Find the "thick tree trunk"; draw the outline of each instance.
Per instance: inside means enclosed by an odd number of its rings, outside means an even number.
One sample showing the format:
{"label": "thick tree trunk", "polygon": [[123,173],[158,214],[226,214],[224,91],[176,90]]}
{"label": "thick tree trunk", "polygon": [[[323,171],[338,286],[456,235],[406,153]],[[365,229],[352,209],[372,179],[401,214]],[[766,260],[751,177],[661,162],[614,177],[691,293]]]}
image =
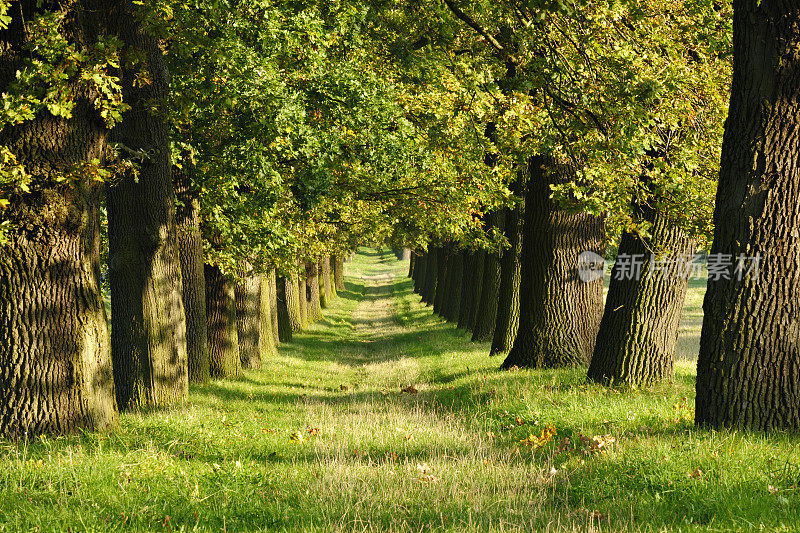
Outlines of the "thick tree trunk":
{"label": "thick tree trunk", "polygon": [[447,273],[450,247],[445,244],[444,246],[438,248],[437,276],[436,291],[434,298],[433,312],[436,314],[441,315],[446,295],[448,290],[447,283]]}
{"label": "thick tree trunk", "polygon": [[467,329],[470,314],[470,310],[474,302],[470,302],[470,298],[474,298],[474,288],[476,273],[476,255],[474,251],[462,250],[462,277],[461,292],[459,304],[459,312],[457,328],[462,329]]}
{"label": "thick tree trunk", "polygon": [[416,253],[411,253],[409,259],[409,266],[408,277],[413,278],[414,276],[414,269],[416,257]]}
{"label": "thick tree trunk", "polygon": [[273,332],[273,313],[277,313],[277,306],[275,306],[275,311],[273,311],[273,300],[271,300],[271,291],[274,286],[270,281],[267,275],[260,276],[261,284],[261,297],[260,304],[261,334],[259,340],[259,353],[261,357],[261,366],[263,367],[265,359],[274,359],[277,355],[278,336]]}
{"label": "thick tree trunk", "polygon": [[330,267],[329,256],[324,256],[319,259],[317,266],[318,266],[318,275],[320,299],[320,304],[323,309],[328,308],[332,302],[332,297],[330,287]]}
{"label": "thick tree trunk", "polygon": [[328,255],[326,258],[327,269],[325,273],[325,283],[329,293],[329,297],[331,301],[337,299],[337,290],[334,278],[335,277],[334,270],[334,256]]}
{"label": "thick tree trunk", "polygon": [[574,213],[561,207],[551,199],[551,184],[574,179],[574,172],[569,166],[555,163],[550,157],[536,157],[531,160],[526,201],[521,273],[519,330],[513,346],[503,364],[503,368],[518,367],[560,367],[589,363],[603,311],[603,279],[585,283],[578,275],[578,258],[583,251],[590,251],[602,256],[605,250],[603,220],[580,212]]}
{"label": "thick tree trunk", "polygon": [[[624,232],[618,250],[618,259],[613,270],[603,316],[588,373],[589,379],[606,384],[624,384],[636,387],[649,385],[672,377],[681,314],[688,286],[688,277],[679,271],[662,271],[663,264],[652,262],[652,250],[659,250],[661,262],[684,258],[694,253],[694,244],[682,231],[663,216],[656,214],[649,239],[645,240],[634,234]],[[638,260],[642,261],[640,269],[630,268]]]}
{"label": "thick tree trunk", "polygon": [[[72,95],[75,105],[69,121],[41,111],[34,119],[15,126],[7,124],[0,130],[0,145],[7,146],[32,177],[31,192],[15,194],[0,216],[8,224],[0,258],[0,436],[17,437],[49,433],[72,433],[81,430],[100,431],[116,424],[117,416],[107,322],[100,288],[99,269],[99,221],[100,187],[90,179],[71,187],[56,186],[51,180],[76,165],[102,158],[107,133],[92,104],[97,95],[81,90]],[[0,86],[4,91],[29,56],[30,36],[18,11],[24,10],[26,20],[33,19],[35,2],[29,1],[12,6],[10,26],[0,34]],[[102,2],[81,2],[78,7],[89,11],[78,28],[67,19],[63,28],[70,42],[91,41],[100,30],[98,21],[92,16],[102,8]]]}
{"label": "thick tree trunk", "polygon": [[483,280],[486,257],[486,253],[483,249],[475,252],[473,285],[469,288],[470,294],[468,300],[467,320],[465,328],[473,332],[476,322],[478,309],[483,287]]}
{"label": "thick tree trunk", "polygon": [[308,312],[309,322],[315,322],[323,318],[323,314],[320,299],[320,288],[318,262],[306,262],[306,277],[308,304]]}
{"label": "thick tree trunk", "polygon": [[414,277],[414,292],[419,295],[422,296],[426,278],[428,261],[427,254],[430,252],[421,251],[416,262]]}
{"label": "thick tree trunk", "polygon": [[462,289],[463,263],[463,253],[459,250],[451,250],[448,262],[447,275],[448,280],[447,285],[447,292],[443,306],[443,310],[442,314],[447,321],[457,323],[459,319],[459,315]]}
{"label": "thick tree trunk", "polygon": [[[490,355],[510,352],[519,327],[520,286],[521,276],[521,262],[523,211],[521,203],[512,208],[506,208],[505,213],[506,220],[505,227],[505,235],[509,242],[510,247],[504,250],[501,262],[501,278],[495,328]],[[517,194],[522,194],[524,187],[517,185]]]}
{"label": "thick tree trunk", "polygon": [[296,321],[296,327],[300,328],[301,325],[299,313],[299,304],[292,310],[292,305],[293,297],[296,291],[293,290],[293,283],[291,279],[280,276],[276,276],[277,300],[278,336],[279,342],[291,342],[294,329],[293,320]]}
{"label": "thick tree trunk", "polygon": [[235,286],[235,299],[237,334],[241,365],[243,369],[261,369],[262,357],[262,337],[266,332],[262,330],[262,300],[265,296],[262,292],[262,282],[261,277],[253,273],[250,265],[245,264],[240,272],[241,279],[238,280]]}
{"label": "thick tree trunk", "polygon": [[109,257],[112,315],[111,343],[117,399],[120,410],[129,410],[149,406],[170,405],[184,400],[188,392],[188,369],[185,315],[182,298],[182,284],[175,218],[174,194],[171,173],[171,154],[168,126],[161,118],[149,111],[150,101],[166,98],[169,91],[169,77],[158,40],[139,31],[132,14],[126,12],[127,17],[120,19],[119,35],[127,47],[143,51],[150,84],[137,84],[140,66],[123,69],[122,82],[125,101],[133,108],[124,114],[123,121],[114,128],[109,140],[148,154],[135,177],[131,171],[107,190]]}
{"label": "thick tree trunk", "polygon": [[176,213],[177,239],[182,281],[182,298],[186,319],[186,334],[188,369],[188,376],[190,383],[204,384],[209,381],[210,374],[208,358],[207,330],[203,246],[200,221],[199,191],[194,190],[189,182],[188,176],[174,169],[173,179],[178,202]]}
{"label": "thick tree trunk", "polygon": [[205,269],[208,330],[209,358],[211,378],[237,378],[241,376],[241,365],[236,314],[235,282],[228,276],[223,275],[218,267],[206,264]]}
{"label": "thick tree trunk", "polygon": [[276,272],[273,268],[266,277],[270,322],[271,334],[274,346],[277,348],[280,341],[278,312],[276,276]]}
{"label": "thick tree trunk", "polygon": [[705,427],[736,427],[765,430],[800,427],[800,223],[800,137],[798,133],[800,114],[800,7],[797,2],[738,0],[734,2],[734,67],[730,106],[723,144],[721,170],[714,217],[715,229],[712,254],[730,254],[735,265],[739,256],[760,257],[759,270],[746,275],[729,268],[729,279],[710,280],[704,304],[705,313],[698,364],[696,406],[696,424]]}
{"label": "thick tree trunk", "polygon": [[296,283],[297,289],[296,289],[298,301],[298,307],[300,314],[301,328],[298,332],[306,329],[310,323],[309,316],[309,309],[307,280],[303,271],[297,276]]}
{"label": "thick tree trunk", "polygon": [[[486,252],[485,256],[481,292],[477,307],[475,324],[472,337],[472,342],[484,342],[492,339],[495,327],[501,279],[501,263],[499,254]],[[505,216],[503,211],[495,211],[487,215],[487,229],[495,228],[499,231],[504,231],[505,225]]]}
{"label": "thick tree trunk", "polygon": [[423,288],[422,301],[428,305],[433,305],[435,298],[436,290],[438,281],[439,250],[437,246],[431,246],[428,251],[427,257],[426,274],[425,284]]}
{"label": "thick tree trunk", "polygon": [[344,263],[343,256],[339,255],[335,255],[333,260],[332,267],[334,271],[334,281],[337,291],[342,291],[346,290],[344,279]]}

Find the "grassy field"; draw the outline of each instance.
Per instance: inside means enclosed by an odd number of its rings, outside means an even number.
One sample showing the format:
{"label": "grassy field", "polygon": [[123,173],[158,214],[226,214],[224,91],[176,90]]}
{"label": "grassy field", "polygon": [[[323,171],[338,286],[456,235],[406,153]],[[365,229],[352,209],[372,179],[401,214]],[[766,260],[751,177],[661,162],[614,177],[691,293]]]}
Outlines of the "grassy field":
{"label": "grassy field", "polygon": [[584,383],[584,370],[500,372],[498,359],[487,358],[488,346],[470,343],[467,334],[433,316],[413,295],[406,264],[372,250],[363,250],[347,267],[347,288],[322,320],[287,346],[261,371],[247,373],[245,379],[192,389],[188,403],[174,410],[123,416],[120,429],[112,433],[0,443],[0,531],[214,530],[297,530],[420,531],[430,529],[475,530],[800,530],[800,439],[788,434],[760,435],[695,430],[692,425],[694,358],[699,330],[703,287],[691,288],[675,382],[651,390],[622,392]]}

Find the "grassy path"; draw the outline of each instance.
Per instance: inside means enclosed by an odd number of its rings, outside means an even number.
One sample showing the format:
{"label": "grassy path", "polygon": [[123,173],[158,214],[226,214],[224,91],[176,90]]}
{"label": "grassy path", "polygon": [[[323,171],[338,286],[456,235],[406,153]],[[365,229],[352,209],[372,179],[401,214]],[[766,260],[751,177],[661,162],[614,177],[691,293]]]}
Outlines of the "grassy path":
{"label": "grassy path", "polygon": [[800,454],[796,436],[781,434],[768,436],[699,432],[692,427],[693,367],[679,362],[675,382],[652,390],[621,392],[585,384],[583,370],[498,372],[499,360],[487,358],[488,345],[477,345],[421,305],[406,275],[408,264],[371,250],[362,250],[347,267],[346,288],[318,324],[280,348],[279,356],[237,382],[217,382],[191,390],[189,403],[173,410],[123,416],[120,429],[109,435],[90,434],[15,443],[0,441],[0,531],[229,530],[420,531],[430,529],[463,530],[705,530],[798,529],[800,525]]}

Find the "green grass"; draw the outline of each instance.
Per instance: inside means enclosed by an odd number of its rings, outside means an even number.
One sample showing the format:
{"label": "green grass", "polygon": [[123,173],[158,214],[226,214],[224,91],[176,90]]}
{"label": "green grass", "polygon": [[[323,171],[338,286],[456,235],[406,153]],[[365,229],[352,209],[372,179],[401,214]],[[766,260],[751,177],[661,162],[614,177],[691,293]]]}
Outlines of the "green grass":
{"label": "green grass", "polygon": [[[347,267],[347,288],[322,320],[287,346],[261,371],[247,373],[245,379],[192,389],[188,404],[174,410],[123,416],[120,429],[110,434],[38,439],[31,442],[0,442],[0,531],[59,530],[302,530],[417,531],[429,529],[480,530],[795,530],[800,529],[800,451],[796,435],[697,431],[692,425],[694,366],[689,360],[698,330],[703,287],[692,287],[683,328],[687,339],[674,382],[650,390],[621,392],[585,383],[583,370],[498,372],[499,359],[487,357],[488,345],[470,343],[467,335],[435,317],[418,300],[405,273],[408,265],[373,250],[364,250]],[[557,433],[540,447],[519,442],[532,434],[537,438],[551,424]],[[610,443],[597,450],[593,438]],[[410,384],[418,394],[401,393]]]}

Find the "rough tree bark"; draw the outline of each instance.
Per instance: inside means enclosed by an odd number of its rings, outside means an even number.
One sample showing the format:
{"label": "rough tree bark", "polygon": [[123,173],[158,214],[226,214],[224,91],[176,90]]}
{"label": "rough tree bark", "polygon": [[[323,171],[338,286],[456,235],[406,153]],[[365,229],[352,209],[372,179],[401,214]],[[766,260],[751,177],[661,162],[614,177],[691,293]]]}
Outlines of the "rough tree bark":
{"label": "rough tree bark", "polygon": [[416,254],[417,253],[413,252],[410,254],[409,261],[409,266],[408,277],[413,278],[414,276],[414,270]]}
{"label": "rough tree bark", "polygon": [[[631,233],[623,233],[618,250],[618,260],[613,269],[604,311],[588,374],[589,379],[606,384],[624,384],[636,387],[649,385],[672,377],[675,353],[682,310],[688,286],[688,275],[682,275],[680,262],[675,272],[663,271],[660,263],[652,263],[652,251],[658,250],[661,262],[689,256],[694,253],[694,244],[681,229],[673,224],[662,214],[653,214],[650,218],[653,225],[648,240]],[[638,272],[630,267],[631,261],[638,258],[643,260]]]}
{"label": "rough tree bark", "polygon": [[210,375],[208,356],[207,331],[203,246],[200,222],[199,192],[192,187],[189,176],[177,169],[173,169],[173,181],[178,201],[176,212],[177,242],[181,269],[182,285],[182,298],[186,320],[186,335],[188,370],[189,383],[205,384],[209,381]]}
{"label": "rough tree bark", "polygon": [[[501,276],[501,259],[498,253],[485,253],[481,292],[477,305],[475,325],[473,329],[472,342],[484,342],[492,339],[496,322]],[[500,210],[487,214],[487,230],[495,228],[503,233],[505,225],[504,211]]]}
{"label": "rough tree bark", "polygon": [[[2,220],[11,223],[6,231],[7,242],[0,248],[0,436],[32,436],[42,433],[71,433],[80,430],[103,430],[115,424],[117,419],[108,330],[99,277],[99,219],[100,187],[90,179],[71,188],[55,185],[51,179],[78,164],[102,157],[107,133],[92,102],[97,95],[76,90],[72,118],[67,120],[42,112],[32,120],[16,126],[5,125],[0,131],[0,145],[8,146],[32,177],[29,193],[15,195],[2,213]],[[28,1],[12,6],[10,27],[0,33],[0,87],[7,87],[29,52],[24,50],[30,36],[24,30],[19,8],[24,10],[26,20],[31,20],[36,2]],[[90,14],[100,12],[104,3],[82,1],[79,6],[90,9],[81,26],[74,24],[73,14],[66,20],[64,30],[70,42],[91,42],[100,24]]]}
{"label": "rough tree bark", "polygon": [[448,291],[445,297],[445,302],[443,306],[443,315],[447,321],[457,323],[459,318],[460,305],[462,292],[463,260],[464,254],[459,250],[452,250],[449,258],[447,271],[448,283],[447,282]]}
{"label": "rough tree bark", "polygon": [[[252,272],[252,265],[244,264],[240,270],[240,277],[235,286],[235,299],[237,335],[241,365],[243,369],[261,369],[262,359],[263,337],[267,332],[262,329],[262,301],[265,295],[262,290],[262,277]],[[269,331],[271,334],[271,323]],[[267,314],[269,309],[267,305]]]}
{"label": "rough tree bark", "polygon": [[467,310],[467,320],[465,326],[469,331],[473,331],[476,323],[478,309],[483,287],[483,280],[486,257],[486,253],[483,249],[475,252],[473,280],[473,285],[468,289],[469,293],[467,302],[469,306]]}
{"label": "rough tree bark", "polygon": [[580,212],[574,213],[561,207],[551,199],[550,185],[574,178],[574,171],[569,165],[558,163],[549,157],[537,156],[530,161],[528,187],[526,196],[521,275],[519,332],[512,348],[503,364],[503,368],[518,367],[561,367],[588,363],[593,351],[603,309],[603,280],[599,279],[588,283],[581,280],[578,274],[578,258],[582,251],[591,251],[602,256],[605,250],[603,220]]}
{"label": "rough tree bark", "polygon": [[[510,352],[519,327],[520,284],[521,278],[521,261],[523,208],[520,203],[511,208],[505,208],[505,235],[509,242],[510,246],[504,250],[501,262],[501,278],[495,328],[490,355]],[[524,195],[524,189],[519,178],[515,184],[515,194]]]}
{"label": "rough tree bark", "polygon": [[279,275],[276,278],[276,287],[277,291],[276,295],[278,326],[278,338],[280,342],[291,342],[294,328],[292,323],[293,319],[298,322],[297,327],[300,327],[299,306],[295,307],[294,312],[290,310],[292,306],[292,297],[295,291],[292,290],[293,283],[291,279]]}
{"label": "rough tree bark", "polygon": [[723,143],[721,169],[714,216],[715,226],[712,254],[731,254],[735,264],[739,255],[762,258],[759,270],[746,275],[730,272],[731,279],[710,280],[704,304],[705,311],[697,373],[696,424],[705,427],[737,427],[762,430],[800,427],[800,210],[800,137],[797,130],[800,117],[800,4],[776,0],[735,0],[734,5],[734,66],[730,105]]}
{"label": "rough tree bark", "polygon": [[416,263],[414,275],[414,292],[419,295],[422,296],[427,270],[428,260],[426,251],[420,251]]}
{"label": "rough tree bark", "polygon": [[309,322],[315,322],[323,318],[323,314],[320,299],[320,288],[318,262],[311,261],[306,263],[306,276],[308,311]]}
{"label": "rough tree bark", "polygon": [[277,278],[275,269],[272,269],[265,278],[267,285],[270,323],[271,332],[273,343],[276,349],[280,341],[278,314],[277,291],[276,279]]}
{"label": "rough tree bark", "polygon": [[439,248],[435,246],[431,246],[428,251],[427,259],[425,283],[422,294],[422,301],[428,305],[433,305],[435,298],[437,283],[438,283]]}
{"label": "rough tree bark", "polygon": [[346,290],[344,279],[344,261],[342,255],[335,255],[333,260],[332,265],[334,272],[334,281],[335,287],[337,291],[342,291]]}
{"label": "rough tree bark", "polygon": [[437,276],[436,291],[434,298],[433,312],[436,314],[441,315],[448,289],[447,284],[447,272],[450,253],[450,247],[446,244],[438,248]]}
{"label": "rough tree bark", "polygon": [[261,317],[261,332],[259,350],[261,357],[262,368],[266,359],[273,359],[278,354],[277,350],[278,338],[273,330],[273,311],[273,302],[270,297],[271,291],[271,284],[267,276],[261,276],[261,289],[262,293],[260,319]]}
{"label": "rough tree bark", "polygon": [[204,269],[206,282],[206,299],[207,307],[209,358],[211,378],[237,378],[241,376],[241,365],[236,314],[235,282],[228,276],[223,275],[217,266],[206,264]]}
{"label": "rough tree bark", "polygon": [[[306,329],[310,323],[309,316],[308,290],[306,278],[304,272],[302,272],[297,276],[296,283],[296,290],[298,301],[298,308],[300,313],[301,329],[297,331],[302,331]],[[305,268],[303,263],[303,268]]]}
{"label": "rough tree bark", "polygon": [[332,302],[332,298],[330,280],[330,267],[329,256],[322,256],[317,263],[318,269],[318,275],[320,299],[320,306],[324,309],[330,306]]}
{"label": "rough tree bark", "polygon": [[462,250],[462,275],[461,294],[459,304],[459,312],[457,328],[462,329],[467,329],[472,303],[469,298],[474,298],[474,288],[476,272],[476,255],[474,251]]}
{"label": "rough tree bark", "polygon": [[170,405],[184,400],[188,392],[188,371],[185,312],[183,307],[181,270],[178,252],[169,132],[167,124],[158,116],[149,111],[150,101],[167,98],[169,90],[169,76],[157,38],[142,32],[134,20],[131,2],[115,2],[116,6],[125,6],[109,15],[119,26],[116,32],[128,49],[143,52],[150,84],[139,84],[140,66],[122,69],[123,98],[131,108],[111,133],[109,140],[148,154],[135,177],[131,171],[107,188],[109,251],[109,269],[112,311],[112,355],[118,407],[124,411],[149,406]]}

